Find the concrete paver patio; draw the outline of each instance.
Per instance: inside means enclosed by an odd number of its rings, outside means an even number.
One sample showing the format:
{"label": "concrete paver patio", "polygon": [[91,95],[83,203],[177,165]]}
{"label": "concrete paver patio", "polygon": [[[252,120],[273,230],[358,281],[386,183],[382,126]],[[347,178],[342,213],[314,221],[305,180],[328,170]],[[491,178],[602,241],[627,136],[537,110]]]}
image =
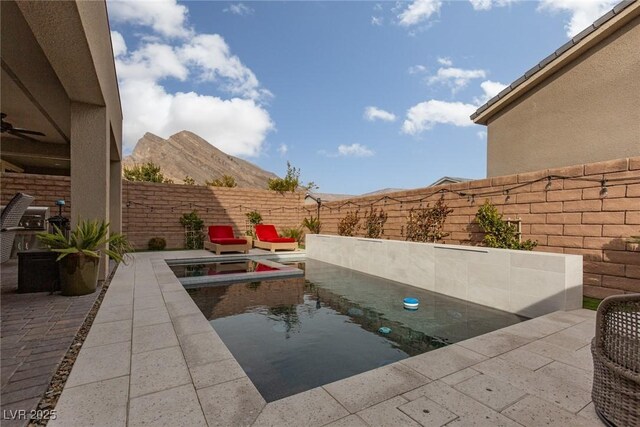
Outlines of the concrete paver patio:
{"label": "concrete paver patio", "polygon": [[80,297],[64,297],[56,293],[52,294],[45,292],[22,294],[16,293],[17,285],[17,260],[11,260],[2,265],[2,292],[0,304],[1,362],[1,407],[3,415],[2,426],[27,425],[27,419],[7,419],[9,411],[23,410],[28,411],[35,409],[48,387],[52,378],[99,293],[99,289],[93,294]]}
{"label": "concrete paver patio", "polygon": [[135,263],[120,266],[113,279],[86,342],[81,351],[57,406],[58,417],[50,426],[89,425],[135,426],[139,425],[170,426],[180,425],[333,426],[397,425],[423,426],[519,426],[557,425],[586,426],[601,425],[594,412],[590,397],[592,371],[589,344],[595,328],[595,312],[586,310],[553,313],[497,331],[398,362],[270,403],[265,402],[220,338],[163,260],[211,255],[203,250],[135,254]]}

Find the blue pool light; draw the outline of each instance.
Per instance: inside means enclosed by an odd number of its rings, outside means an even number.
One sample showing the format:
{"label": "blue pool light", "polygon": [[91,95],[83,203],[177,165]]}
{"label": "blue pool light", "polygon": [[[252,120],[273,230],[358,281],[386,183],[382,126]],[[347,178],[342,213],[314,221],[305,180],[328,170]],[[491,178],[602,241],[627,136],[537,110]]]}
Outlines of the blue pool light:
{"label": "blue pool light", "polygon": [[388,327],[380,327],[377,331],[383,334],[389,334],[391,331],[392,330]]}
{"label": "blue pool light", "polygon": [[406,297],[408,298],[404,298],[403,303],[405,309],[413,310],[417,310],[419,305],[419,300],[416,298]]}

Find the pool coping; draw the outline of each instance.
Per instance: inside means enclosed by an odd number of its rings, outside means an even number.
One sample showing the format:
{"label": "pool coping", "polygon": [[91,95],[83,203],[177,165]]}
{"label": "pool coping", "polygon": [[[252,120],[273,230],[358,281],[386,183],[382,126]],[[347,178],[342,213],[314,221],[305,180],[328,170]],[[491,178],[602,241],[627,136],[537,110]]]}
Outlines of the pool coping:
{"label": "pool coping", "polygon": [[[364,425],[367,413],[384,404],[410,405],[413,400],[422,402],[426,398],[418,392],[429,385],[447,386],[445,379],[492,360],[497,359],[524,346],[593,321],[595,312],[581,309],[568,312],[556,312],[410,358],[272,402],[267,404],[221,339],[166,263],[166,259],[184,259],[212,256],[208,251],[173,251],[134,254],[132,262],[118,267],[95,320],[68,379],[56,408],[59,417],[48,425],[132,425],[151,424],[157,426],[194,425],[324,425],[341,420],[347,423]],[[581,388],[575,392],[580,397],[564,402],[556,409],[565,411],[567,416],[576,416],[590,404]],[[515,416],[502,412],[483,407],[481,411],[492,410],[491,415],[512,422]],[[400,414],[416,421],[408,411],[400,408]],[[580,337],[580,352],[585,350],[584,338]],[[589,418],[580,416],[581,423]],[[553,363],[563,363],[553,358]]]}

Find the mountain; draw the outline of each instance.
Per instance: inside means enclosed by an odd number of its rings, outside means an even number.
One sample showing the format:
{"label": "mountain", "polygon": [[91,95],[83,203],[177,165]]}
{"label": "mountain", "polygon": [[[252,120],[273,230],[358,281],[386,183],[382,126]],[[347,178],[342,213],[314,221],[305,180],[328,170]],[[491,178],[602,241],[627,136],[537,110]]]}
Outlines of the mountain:
{"label": "mountain", "polygon": [[204,185],[206,180],[210,181],[225,174],[233,176],[237,183],[238,187],[267,189],[268,179],[278,177],[271,172],[266,171],[249,162],[227,154],[218,149],[202,138],[190,131],[182,131],[164,139],[151,133],[146,133],[137,143],[131,155],[124,158],[123,166],[130,167],[136,164],[151,162],[161,167],[162,174],[176,183],[182,183],[187,175],[193,178],[197,184]]}
{"label": "mountain", "polygon": [[382,194],[397,192],[406,191],[406,189],[398,188],[387,188],[379,190],[362,194],[361,196],[384,195]]}

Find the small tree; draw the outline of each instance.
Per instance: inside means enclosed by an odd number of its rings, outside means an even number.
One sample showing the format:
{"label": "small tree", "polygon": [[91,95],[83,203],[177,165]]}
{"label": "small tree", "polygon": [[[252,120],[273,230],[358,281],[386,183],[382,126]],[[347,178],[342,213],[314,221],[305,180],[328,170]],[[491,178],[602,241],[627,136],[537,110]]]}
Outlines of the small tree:
{"label": "small tree", "polygon": [[192,211],[193,212],[183,214],[180,220],[181,225],[185,228],[185,243],[186,249],[202,249],[204,241],[204,222],[198,215],[196,210]]}
{"label": "small tree", "polygon": [[161,172],[161,167],[152,162],[148,162],[141,165],[135,165],[130,168],[125,167],[123,170],[123,175],[126,180],[130,181],[164,183],[173,183],[173,181],[165,177]]}
{"label": "small tree", "polygon": [[313,234],[319,234],[321,230],[321,223],[319,219],[319,217],[314,217],[312,214],[310,218],[304,218],[302,222],[303,227],[305,227]]}
{"label": "small tree", "polygon": [[246,235],[250,236],[255,237],[255,225],[261,224],[262,222],[262,218],[261,214],[257,211],[254,210],[245,214],[250,225],[249,229],[246,231]]}
{"label": "small tree", "polygon": [[300,184],[300,169],[294,167],[287,161],[287,172],[285,178],[270,178],[268,181],[268,189],[279,192],[283,193],[288,191],[294,193]]}
{"label": "small tree", "polygon": [[232,176],[224,174],[221,178],[218,178],[211,181],[207,181],[205,182],[207,186],[221,187],[225,187],[232,188],[237,187],[236,179]]}
{"label": "small tree", "polygon": [[366,211],[364,217],[364,221],[365,237],[370,238],[381,238],[384,233],[384,226],[388,218],[388,214],[382,209],[378,212],[377,208],[371,208],[370,210]]}
{"label": "small tree", "polygon": [[357,231],[359,230],[360,226],[359,221],[360,223],[359,209],[353,212],[351,211],[346,214],[345,217],[340,220],[338,224],[338,234],[341,236],[354,236]]}
{"label": "small tree", "polygon": [[428,204],[426,208],[412,208],[409,212],[406,227],[406,240],[418,242],[437,242],[450,234],[443,232],[443,227],[447,217],[453,210],[447,207],[443,200],[438,200],[432,208]]}
{"label": "small tree", "polygon": [[195,179],[188,175],[186,175],[183,181],[185,185],[195,185]]}
{"label": "small tree", "polygon": [[484,244],[489,247],[496,248],[514,249],[523,250],[531,250],[537,246],[537,241],[528,240],[521,242],[515,225],[502,220],[503,216],[498,211],[496,207],[487,200],[479,209],[476,215],[476,219],[481,229],[486,233],[483,240]]}

